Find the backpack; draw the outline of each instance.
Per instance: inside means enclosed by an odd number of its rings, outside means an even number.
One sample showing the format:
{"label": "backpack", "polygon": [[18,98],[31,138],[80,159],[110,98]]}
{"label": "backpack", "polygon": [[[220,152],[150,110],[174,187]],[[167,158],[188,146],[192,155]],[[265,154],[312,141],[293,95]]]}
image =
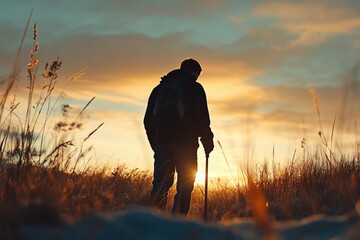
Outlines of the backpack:
{"label": "backpack", "polygon": [[179,82],[173,81],[165,81],[161,82],[159,91],[157,96],[155,105],[154,114],[156,121],[161,124],[167,125],[172,124],[170,125],[175,125],[185,121],[185,117],[186,111],[184,95],[183,86]]}

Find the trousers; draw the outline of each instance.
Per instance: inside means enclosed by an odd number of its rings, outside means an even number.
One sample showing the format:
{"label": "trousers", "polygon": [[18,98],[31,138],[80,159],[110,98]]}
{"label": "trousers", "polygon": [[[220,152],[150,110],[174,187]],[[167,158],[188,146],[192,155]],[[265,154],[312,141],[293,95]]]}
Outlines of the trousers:
{"label": "trousers", "polygon": [[175,170],[177,174],[176,193],[174,200],[174,204],[172,209],[172,213],[176,213],[187,214],[190,207],[191,196],[194,186],[195,179],[197,171],[197,148],[186,146],[182,146],[163,145],[159,146],[156,146],[154,150],[154,170],[151,195],[150,199],[153,205],[161,209],[165,209],[167,204],[168,196],[168,192],[174,182]]}

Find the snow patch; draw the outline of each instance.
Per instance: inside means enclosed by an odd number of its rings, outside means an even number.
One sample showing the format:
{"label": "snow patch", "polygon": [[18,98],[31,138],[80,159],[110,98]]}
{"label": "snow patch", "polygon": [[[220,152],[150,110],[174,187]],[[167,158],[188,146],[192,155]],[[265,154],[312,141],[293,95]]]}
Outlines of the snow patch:
{"label": "snow patch", "polygon": [[[92,239],[153,240],[165,240],[169,239],[174,240],[208,240],[223,239],[230,240],[249,239],[251,240],[264,239],[263,233],[257,226],[253,220],[249,219],[238,220],[225,224],[205,224],[198,221],[181,218],[172,218],[155,213],[145,209],[134,209],[109,216],[91,215],[72,225],[61,224],[48,226],[32,224],[24,224],[19,227],[19,234],[26,239],[65,239]],[[359,215],[354,213],[350,215],[335,217],[320,215],[313,216],[299,221],[273,222],[272,226],[277,239],[314,239],[318,240],[327,239],[360,239],[360,219]]]}

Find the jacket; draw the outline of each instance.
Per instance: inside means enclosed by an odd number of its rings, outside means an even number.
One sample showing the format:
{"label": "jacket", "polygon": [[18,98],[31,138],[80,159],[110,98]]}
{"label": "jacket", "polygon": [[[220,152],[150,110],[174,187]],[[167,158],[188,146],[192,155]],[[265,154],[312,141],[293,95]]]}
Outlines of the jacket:
{"label": "jacket", "polygon": [[[152,149],[159,145],[164,145],[168,144],[173,145],[183,145],[196,148],[199,146],[198,140],[200,136],[202,143],[206,143],[213,144],[213,134],[210,127],[210,120],[205,92],[201,84],[197,82],[195,77],[191,74],[180,69],[177,69],[170,72],[165,76],[161,78],[160,84],[154,88],[149,97],[143,123],[145,128],[148,139]],[[185,120],[181,126],[165,126],[157,123],[154,116],[154,112],[156,103],[156,99],[162,83],[166,81],[176,81],[182,85],[186,110],[186,122]]]}

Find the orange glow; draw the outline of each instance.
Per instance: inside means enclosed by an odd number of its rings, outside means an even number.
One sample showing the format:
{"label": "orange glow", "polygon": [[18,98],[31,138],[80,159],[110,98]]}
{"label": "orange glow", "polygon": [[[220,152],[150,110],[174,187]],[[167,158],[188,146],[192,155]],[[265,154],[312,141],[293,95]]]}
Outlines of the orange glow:
{"label": "orange glow", "polygon": [[205,173],[203,172],[198,171],[196,175],[195,183],[198,184],[205,184]]}

